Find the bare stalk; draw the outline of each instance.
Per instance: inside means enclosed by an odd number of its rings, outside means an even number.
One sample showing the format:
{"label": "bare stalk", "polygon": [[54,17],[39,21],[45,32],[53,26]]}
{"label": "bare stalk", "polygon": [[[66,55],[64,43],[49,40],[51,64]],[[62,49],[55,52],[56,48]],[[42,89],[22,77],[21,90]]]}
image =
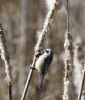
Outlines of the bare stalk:
{"label": "bare stalk", "polygon": [[72,66],[73,62],[73,53],[72,40],[72,35],[71,37],[70,33],[66,33],[65,38],[64,49],[65,47],[65,70],[64,83],[64,89],[63,96],[63,100],[70,100],[70,93],[69,95],[71,84],[72,70],[72,68],[73,64]]}
{"label": "bare stalk", "polygon": [[[68,0],[69,12],[70,10],[69,16],[69,23],[72,28],[72,30],[77,31],[75,32],[79,33],[79,29],[80,25],[78,25],[77,21],[76,21],[72,12],[70,11],[71,6],[70,1],[72,0]],[[67,12],[68,9],[67,8],[67,0],[60,0],[65,8]]]}
{"label": "bare stalk", "polygon": [[0,47],[1,53],[1,57],[5,64],[6,80],[7,79],[9,90],[9,100],[12,100],[12,76],[11,69],[12,71],[10,63],[9,56],[7,48],[6,41],[3,30],[1,23],[0,25]]}
{"label": "bare stalk", "polygon": [[22,95],[21,100],[25,100],[26,94],[29,87],[29,86],[33,72],[33,68],[35,67],[36,59],[37,61],[37,56],[36,56],[38,52],[41,48],[41,46],[43,43],[45,36],[47,32],[47,30],[51,21],[51,20],[53,16],[56,5],[56,0],[53,6],[49,11],[46,17],[45,22],[43,26],[43,28],[40,35],[36,45],[35,47],[35,51],[33,59],[33,63],[32,63],[30,71],[26,82],[24,90]]}
{"label": "bare stalk", "polygon": [[19,57],[19,62],[18,60],[19,64],[18,62],[19,66],[18,64],[19,68],[19,80],[18,85],[21,87],[19,88],[20,90],[19,89],[20,93],[21,95],[23,90],[23,85],[25,81],[25,75],[26,77],[25,72],[25,68],[24,68],[26,61],[26,52],[27,40],[26,42],[27,38],[27,34],[26,36],[27,30],[26,32],[27,28],[27,4],[28,6],[27,1],[29,0],[19,0],[20,2],[20,7],[21,11],[20,20],[21,24],[20,25],[20,43],[18,47]]}
{"label": "bare stalk", "polygon": [[82,77],[82,81],[80,89],[80,94],[79,92],[78,100],[81,100],[82,96],[83,89],[84,85],[85,77],[85,61],[84,63],[84,69]]}

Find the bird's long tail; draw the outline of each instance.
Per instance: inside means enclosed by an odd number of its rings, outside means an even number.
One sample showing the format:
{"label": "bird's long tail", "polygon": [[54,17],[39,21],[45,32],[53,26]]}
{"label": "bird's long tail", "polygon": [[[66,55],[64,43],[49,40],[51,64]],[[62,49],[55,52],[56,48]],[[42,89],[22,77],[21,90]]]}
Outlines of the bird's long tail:
{"label": "bird's long tail", "polygon": [[41,76],[39,88],[40,90],[42,87],[44,76]]}

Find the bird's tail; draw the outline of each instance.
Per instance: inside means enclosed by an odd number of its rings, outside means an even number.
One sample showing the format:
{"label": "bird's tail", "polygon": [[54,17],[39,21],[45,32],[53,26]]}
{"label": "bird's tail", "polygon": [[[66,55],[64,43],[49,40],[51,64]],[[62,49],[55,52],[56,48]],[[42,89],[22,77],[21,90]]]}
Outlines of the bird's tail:
{"label": "bird's tail", "polygon": [[44,76],[41,76],[39,88],[40,90],[42,87]]}

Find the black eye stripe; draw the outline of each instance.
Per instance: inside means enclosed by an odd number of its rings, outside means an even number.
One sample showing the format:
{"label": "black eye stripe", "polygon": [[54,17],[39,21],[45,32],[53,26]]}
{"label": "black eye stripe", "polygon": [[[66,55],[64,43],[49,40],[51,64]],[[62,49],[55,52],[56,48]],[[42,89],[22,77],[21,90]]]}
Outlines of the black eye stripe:
{"label": "black eye stripe", "polygon": [[53,53],[52,49],[45,49],[44,52],[47,52],[45,53],[49,54]]}
{"label": "black eye stripe", "polygon": [[44,51],[47,53],[49,53],[49,51],[47,50]]}

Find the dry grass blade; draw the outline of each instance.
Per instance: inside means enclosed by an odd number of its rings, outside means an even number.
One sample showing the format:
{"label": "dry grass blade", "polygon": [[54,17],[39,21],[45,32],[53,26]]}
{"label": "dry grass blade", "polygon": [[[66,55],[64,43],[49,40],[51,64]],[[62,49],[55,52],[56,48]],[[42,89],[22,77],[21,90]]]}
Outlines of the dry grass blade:
{"label": "dry grass blade", "polygon": [[5,64],[6,80],[7,79],[9,90],[9,100],[12,100],[12,80],[11,67],[9,57],[7,48],[6,41],[3,30],[1,23],[0,26],[0,47],[1,53],[1,57]]}
{"label": "dry grass blade", "polygon": [[30,82],[33,72],[33,68],[35,67],[36,59],[37,59],[36,55],[41,48],[41,46],[44,40],[45,36],[47,32],[47,30],[51,21],[51,20],[53,16],[56,5],[56,1],[55,0],[54,7],[53,5],[52,9],[50,9],[46,17],[46,19],[42,30],[38,41],[37,42],[36,47],[35,45],[35,50],[33,62],[28,76],[25,86],[21,99],[21,100],[25,100],[25,97],[29,86]]}

